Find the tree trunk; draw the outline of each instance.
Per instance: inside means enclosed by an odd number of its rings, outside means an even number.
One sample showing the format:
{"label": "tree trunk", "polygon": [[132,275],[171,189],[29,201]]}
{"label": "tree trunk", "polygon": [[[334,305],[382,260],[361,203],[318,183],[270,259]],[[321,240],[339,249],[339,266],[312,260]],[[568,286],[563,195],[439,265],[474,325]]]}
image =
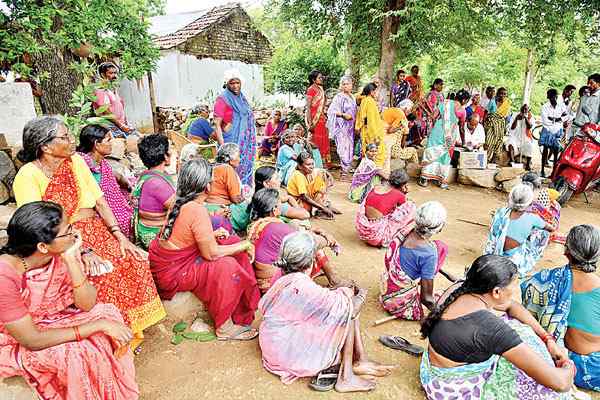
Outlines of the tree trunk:
{"label": "tree trunk", "polygon": [[[378,72],[378,76],[382,83],[386,94],[386,99],[389,92],[389,86],[394,78],[394,65],[398,49],[398,44],[394,41],[392,41],[392,36],[398,32],[400,22],[400,18],[395,15],[385,15],[383,19],[381,35],[381,43],[380,60]],[[396,11],[403,10],[406,6],[406,0],[386,0],[386,7],[385,12]]]}
{"label": "tree trunk", "polygon": [[535,73],[534,72],[534,53],[532,48],[528,49],[526,65],[525,74],[525,78],[523,92],[523,104],[528,104],[529,106],[531,94],[534,82]]}
{"label": "tree trunk", "polygon": [[49,76],[40,83],[44,92],[43,98],[47,108],[47,113],[52,114],[65,114],[74,112],[74,110],[68,106],[73,92],[83,79],[70,68],[70,64],[74,61],[74,57],[71,52],[63,48],[56,47],[52,49],[49,52],[35,57],[35,64],[37,71],[41,74],[45,73]]}
{"label": "tree trunk", "polygon": [[353,81],[353,91],[359,90],[361,69],[360,66],[361,61],[360,56],[351,36],[351,38],[347,41],[346,45],[348,61],[349,68],[348,69],[348,73],[351,77]]}

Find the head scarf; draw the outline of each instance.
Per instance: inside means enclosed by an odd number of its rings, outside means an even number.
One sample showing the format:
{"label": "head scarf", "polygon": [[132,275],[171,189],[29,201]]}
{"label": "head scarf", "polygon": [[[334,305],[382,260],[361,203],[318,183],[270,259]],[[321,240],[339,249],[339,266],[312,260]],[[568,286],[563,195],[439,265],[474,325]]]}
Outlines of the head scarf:
{"label": "head scarf", "polygon": [[229,83],[232,79],[239,79],[241,83],[244,79],[238,69],[232,68],[233,69],[229,69],[224,72],[224,77],[223,79],[225,84]]}

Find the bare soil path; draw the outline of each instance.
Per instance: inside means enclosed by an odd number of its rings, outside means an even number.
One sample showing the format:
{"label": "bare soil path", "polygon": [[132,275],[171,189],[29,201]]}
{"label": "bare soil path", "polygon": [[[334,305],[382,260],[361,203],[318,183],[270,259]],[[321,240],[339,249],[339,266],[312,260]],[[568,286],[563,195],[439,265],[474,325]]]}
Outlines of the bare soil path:
{"label": "bare soil path", "polygon": [[[148,331],[142,354],[136,358],[137,374],[143,400],[241,399],[331,399],[336,398],[355,399],[359,398],[378,399],[423,399],[418,372],[419,360],[404,353],[385,348],[377,342],[379,334],[399,334],[411,341],[422,344],[416,322],[394,321],[372,328],[373,321],[388,316],[378,304],[379,276],[383,266],[384,251],[367,246],[358,240],[354,228],[354,216],[357,205],[345,200],[349,185],[341,182],[334,188],[332,198],[338,208],[345,213],[334,222],[318,221],[314,223],[333,233],[343,246],[340,257],[331,256],[332,261],[342,274],[353,279],[369,290],[367,302],[360,316],[367,351],[373,360],[399,365],[390,377],[379,379],[376,391],[366,394],[315,393],[307,387],[307,379],[300,380],[288,386],[262,368],[258,341],[239,343],[212,342],[204,343],[186,342],[176,347],[170,344],[172,321],[167,321]],[[447,264],[450,271],[459,274],[480,254],[487,232],[484,227],[456,220],[465,219],[486,225],[490,218],[490,211],[504,204],[507,195],[494,191],[487,191],[460,185],[452,185],[447,192],[433,186],[423,189],[412,183],[409,197],[418,204],[431,200],[441,201],[448,210],[448,224],[438,238],[443,240],[451,247]],[[560,232],[565,234],[572,226],[583,223],[592,223],[600,227],[600,210],[582,203],[573,203],[563,209]],[[562,246],[551,244],[537,268],[559,266],[565,263]],[[436,288],[446,288],[448,283],[443,277],[436,280]],[[591,398],[600,400],[600,393]]]}

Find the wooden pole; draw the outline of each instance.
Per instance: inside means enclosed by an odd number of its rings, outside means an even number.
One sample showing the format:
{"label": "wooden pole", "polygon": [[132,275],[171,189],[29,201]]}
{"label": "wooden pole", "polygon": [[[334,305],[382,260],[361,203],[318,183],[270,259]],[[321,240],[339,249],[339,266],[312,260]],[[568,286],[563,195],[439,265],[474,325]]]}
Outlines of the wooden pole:
{"label": "wooden pole", "polygon": [[150,70],[147,74],[148,85],[149,89],[150,104],[151,108],[153,124],[153,129],[155,133],[160,131],[159,130],[157,115],[156,102],[154,88],[153,80],[151,71]]}

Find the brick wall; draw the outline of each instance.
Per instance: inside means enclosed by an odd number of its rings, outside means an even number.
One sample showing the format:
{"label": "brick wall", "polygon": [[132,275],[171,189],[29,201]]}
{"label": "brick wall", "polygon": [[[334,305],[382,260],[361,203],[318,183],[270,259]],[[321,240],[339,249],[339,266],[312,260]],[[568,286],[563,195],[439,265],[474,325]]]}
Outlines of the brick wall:
{"label": "brick wall", "polygon": [[246,13],[240,10],[234,10],[226,19],[179,46],[180,51],[193,55],[199,58],[210,58],[222,60],[236,60],[251,64],[269,64],[273,51],[267,38],[253,26],[252,21]]}

